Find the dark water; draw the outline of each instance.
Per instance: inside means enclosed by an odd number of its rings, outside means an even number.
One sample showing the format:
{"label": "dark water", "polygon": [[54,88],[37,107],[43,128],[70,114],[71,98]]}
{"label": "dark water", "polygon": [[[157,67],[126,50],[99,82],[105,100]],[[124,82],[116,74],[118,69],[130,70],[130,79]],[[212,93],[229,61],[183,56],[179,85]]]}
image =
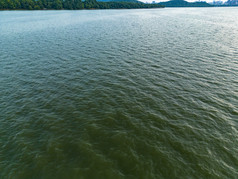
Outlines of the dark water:
{"label": "dark water", "polygon": [[238,178],[238,12],[238,8],[177,8],[172,9],[134,10],[59,11],[0,11],[0,179],[76,179],[139,178],[143,179],[162,178],[170,179],[179,178]]}

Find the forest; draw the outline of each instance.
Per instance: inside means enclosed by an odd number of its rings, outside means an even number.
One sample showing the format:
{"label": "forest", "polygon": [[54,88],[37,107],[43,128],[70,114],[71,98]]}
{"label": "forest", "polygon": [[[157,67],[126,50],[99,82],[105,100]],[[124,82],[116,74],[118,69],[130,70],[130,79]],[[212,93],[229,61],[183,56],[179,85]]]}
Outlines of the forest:
{"label": "forest", "polygon": [[79,0],[0,0],[0,10],[64,10],[62,9],[69,10],[90,9],[126,9],[147,8],[159,8],[164,7],[163,5],[155,4],[147,4],[140,2],[136,3],[132,2],[98,2],[95,0],[87,0],[83,1]]}

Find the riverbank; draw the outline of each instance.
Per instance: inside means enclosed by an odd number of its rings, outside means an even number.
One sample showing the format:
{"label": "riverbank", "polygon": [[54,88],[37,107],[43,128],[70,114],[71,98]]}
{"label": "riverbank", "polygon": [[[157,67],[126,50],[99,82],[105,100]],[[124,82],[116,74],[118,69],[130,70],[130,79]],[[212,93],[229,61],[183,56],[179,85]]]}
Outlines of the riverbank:
{"label": "riverbank", "polygon": [[59,0],[55,1],[45,0],[40,0],[36,1],[30,0],[26,1],[24,0],[20,1],[16,0],[4,0],[0,2],[0,10],[81,10],[86,9],[90,10],[101,9],[131,9],[152,8],[162,8],[165,6],[158,4],[147,4],[137,1],[139,2],[98,2],[95,0],[87,0],[83,2],[80,0],[65,0],[67,1]]}

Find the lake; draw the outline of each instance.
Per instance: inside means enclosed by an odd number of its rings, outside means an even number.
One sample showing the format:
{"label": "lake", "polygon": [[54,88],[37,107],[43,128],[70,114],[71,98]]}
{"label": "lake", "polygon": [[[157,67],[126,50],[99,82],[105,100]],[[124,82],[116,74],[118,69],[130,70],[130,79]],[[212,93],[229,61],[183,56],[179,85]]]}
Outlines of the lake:
{"label": "lake", "polygon": [[0,18],[0,172],[0,178],[5,179],[119,179],[123,178],[138,179],[209,178],[238,178],[238,12],[238,7],[227,8],[178,8],[123,10],[36,11],[0,11]]}

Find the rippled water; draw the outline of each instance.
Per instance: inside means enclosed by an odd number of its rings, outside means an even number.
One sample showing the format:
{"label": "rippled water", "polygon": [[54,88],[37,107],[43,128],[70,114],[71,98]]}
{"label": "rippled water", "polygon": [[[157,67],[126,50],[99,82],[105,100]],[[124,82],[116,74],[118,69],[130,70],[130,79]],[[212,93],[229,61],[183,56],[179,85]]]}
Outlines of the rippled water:
{"label": "rippled water", "polygon": [[165,8],[167,9],[137,10],[54,11],[0,11],[0,179],[62,179],[137,178],[149,179],[156,178],[238,178],[238,12],[238,8]]}

